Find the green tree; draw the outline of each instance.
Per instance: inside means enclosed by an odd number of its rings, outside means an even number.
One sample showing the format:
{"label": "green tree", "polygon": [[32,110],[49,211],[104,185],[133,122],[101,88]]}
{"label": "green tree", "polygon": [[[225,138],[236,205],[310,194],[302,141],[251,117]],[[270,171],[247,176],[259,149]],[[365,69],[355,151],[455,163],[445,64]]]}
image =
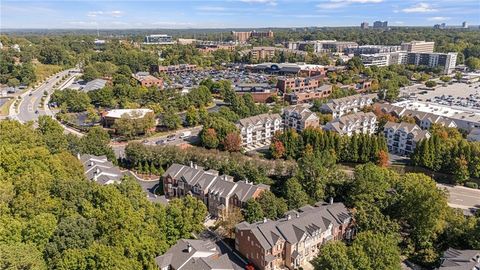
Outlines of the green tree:
{"label": "green tree", "polygon": [[320,255],[313,260],[312,263],[315,270],[351,270],[355,269],[352,263],[351,258],[349,258],[348,249],[346,245],[342,242],[338,241],[331,241],[324,244],[321,248]]}
{"label": "green tree", "polygon": [[262,220],[264,216],[264,213],[262,208],[259,202],[254,199],[249,199],[246,204],[244,212],[244,217],[247,222],[252,223]]}
{"label": "green tree", "polygon": [[287,203],[289,209],[297,209],[305,205],[309,202],[307,193],[305,192],[297,179],[292,177],[293,178],[288,179],[285,184],[285,196]]}
{"label": "green tree", "polygon": [[194,106],[190,106],[187,111],[186,114],[186,119],[185,119],[188,126],[195,126],[199,124],[199,116],[197,111]]}
{"label": "green tree", "polygon": [[211,128],[205,129],[206,128],[202,129],[200,136],[200,139],[202,143],[202,145],[208,148],[213,149],[217,148],[220,142],[216,132],[215,129]]}
{"label": "green tree", "polygon": [[171,110],[166,110],[162,117],[162,124],[166,127],[171,130],[173,130],[177,129],[181,127],[181,120],[180,116]]}

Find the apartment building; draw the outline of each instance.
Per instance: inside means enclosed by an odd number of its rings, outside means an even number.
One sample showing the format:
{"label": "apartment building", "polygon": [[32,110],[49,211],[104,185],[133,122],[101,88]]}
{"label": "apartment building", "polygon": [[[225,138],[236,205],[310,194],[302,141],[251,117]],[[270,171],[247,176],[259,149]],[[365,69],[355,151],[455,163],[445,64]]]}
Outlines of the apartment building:
{"label": "apartment building", "polygon": [[360,26],[361,29],[365,29],[364,30],[369,28],[369,23],[367,22],[362,22]]}
{"label": "apartment building", "polygon": [[147,35],[145,36],[143,44],[148,45],[167,45],[174,44],[173,38],[171,36],[164,34],[154,34],[150,35]]}
{"label": "apartment building", "polygon": [[158,73],[165,73],[171,75],[182,73],[187,73],[197,71],[198,69],[197,65],[191,64],[180,64],[178,65],[163,66],[159,65],[152,65],[150,68],[150,72],[153,73],[157,72]]}
{"label": "apartment building", "polygon": [[155,77],[151,75],[147,72],[139,72],[137,73],[132,75],[132,77],[136,80],[144,87],[154,87],[163,88],[163,80]]}
{"label": "apartment building", "polygon": [[414,53],[408,53],[407,64],[412,64],[418,66],[420,65],[434,68],[435,67],[442,67],[442,74],[450,74],[455,69],[457,58],[457,53],[452,52],[448,53],[420,53],[416,52]]}
{"label": "apartment building", "polygon": [[277,88],[284,93],[291,92],[307,91],[311,91],[316,89],[322,84],[323,80],[319,75],[314,77],[294,77],[296,78],[288,77],[277,77]]}
{"label": "apartment building", "polygon": [[367,106],[371,106],[374,102],[374,101],[377,96],[376,94],[361,94],[357,95],[349,96],[346,97],[335,99],[330,100],[326,103],[321,106],[321,111],[325,113],[331,113],[334,118],[340,117],[346,114],[355,113]]}
{"label": "apartment building", "polygon": [[181,239],[162,255],[155,258],[155,262],[159,270],[191,270],[195,269],[202,270],[233,270],[235,269],[227,254],[222,254],[216,244],[210,241],[206,240]]}
{"label": "apartment building", "polygon": [[420,41],[412,41],[408,42],[402,42],[401,45],[401,49],[402,51],[418,53],[433,53],[434,49],[434,42]]}
{"label": "apartment building", "polygon": [[286,129],[290,128],[295,129],[298,133],[309,127],[313,128],[317,128],[320,126],[319,121],[319,117],[313,112],[309,109],[311,105],[305,104],[300,105],[292,106],[284,108],[282,115],[284,127]]}
{"label": "apartment building", "polygon": [[361,54],[360,57],[362,61],[365,66],[387,66],[397,64],[423,66],[434,68],[441,67],[443,74],[449,74],[455,69],[457,57],[457,53],[426,53],[410,52],[398,51],[396,52],[383,53],[367,54]]}
{"label": "apartment building", "polygon": [[274,47],[254,47],[249,51],[251,59],[256,61],[263,60],[268,60],[273,58],[277,49]]}
{"label": "apartment building", "polygon": [[332,92],[332,85],[323,85],[313,90],[300,91],[296,92],[288,93],[284,94],[284,100],[288,102],[292,105],[307,103],[311,102],[316,99],[320,99],[327,98]]}
{"label": "apartment building", "polygon": [[403,123],[387,122],[384,127],[384,135],[387,141],[388,151],[395,154],[408,156],[412,154],[416,148],[416,144],[421,140],[430,138],[430,133],[426,130],[422,130],[418,125],[402,122]]}
{"label": "apartment building", "polygon": [[286,268],[291,269],[297,269],[304,266],[310,261],[316,257],[322,245],[332,240],[352,239],[354,231],[351,225],[352,216],[343,203],[334,203],[328,204],[320,202],[312,206],[308,205],[296,210],[289,211],[284,218],[275,221],[266,219],[263,221],[251,224],[247,222],[243,222],[237,225],[235,229],[235,248],[245,257],[255,265],[256,269],[265,270],[282,269]]}
{"label": "apartment building", "polygon": [[112,163],[108,161],[106,156],[98,156],[86,154],[78,155],[78,159],[82,164],[84,168],[84,173],[87,179],[102,185],[114,184],[115,183],[120,183],[124,175],[122,171]]}
{"label": "apartment building", "polygon": [[240,32],[232,31],[232,33],[233,37],[236,42],[244,43],[248,41],[251,38],[273,38],[274,36],[274,34],[271,30],[264,32],[251,31],[245,32]]}
{"label": "apartment building", "polygon": [[345,51],[346,54],[353,54],[355,55],[368,54],[389,53],[394,52],[401,51],[401,46],[395,46],[375,45],[362,45],[362,46],[347,48]]}
{"label": "apartment building", "polygon": [[242,147],[249,149],[254,149],[270,144],[271,139],[276,131],[282,130],[282,117],[278,114],[270,114],[268,113],[241,119],[235,124],[240,131],[242,142]]}
{"label": "apartment building", "polygon": [[377,129],[377,119],[375,114],[371,112],[366,113],[362,112],[358,112],[354,114],[345,115],[335,119],[325,125],[324,129],[327,130],[339,133],[340,135],[344,135],[351,136],[354,134],[374,134]]}
{"label": "apartment building", "polygon": [[375,21],[373,24],[373,28],[377,29],[381,29],[384,28],[382,29],[388,28],[388,21]]}
{"label": "apartment building", "polygon": [[190,166],[175,164],[171,165],[162,176],[162,180],[164,191],[166,198],[182,197],[189,194],[204,202],[207,207],[210,214],[216,217],[226,217],[233,207],[243,208],[249,199],[256,198],[265,190],[269,190],[270,186],[261,184],[257,185],[247,181],[242,181],[234,182],[233,177],[225,175],[219,175],[219,172],[214,170],[203,170],[205,169],[191,162]]}

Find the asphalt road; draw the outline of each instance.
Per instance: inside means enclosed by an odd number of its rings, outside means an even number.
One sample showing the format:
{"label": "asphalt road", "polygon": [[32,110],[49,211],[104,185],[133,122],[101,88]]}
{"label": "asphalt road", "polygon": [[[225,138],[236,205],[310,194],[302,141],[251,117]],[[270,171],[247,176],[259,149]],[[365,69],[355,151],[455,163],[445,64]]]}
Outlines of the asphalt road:
{"label": "asphalt road", "polygon": [[32,90],[22,98],[22,100],[18,108],[18,113],[16,117],[20,122],[36,121],[40,115],[47,115],[47,113],[44,109],[43,104],[41,104],[41,101],[44,91],[48,91],[47,92],[52,94],[54,85],[65,75],[67,75],[69,70],[67,70],[56,74],[49,79],[38,87]]}
{"label": "asphalt road", "polygon": [[480,189],[473,189],[460,186],[453,186],[441,184],[437,184],[437,187],[441,188],[445,188],[449,193],[449,200],[448,202],[451,207],[456,208],[460,208],[465,210],[469,210],[480,209]]}
{"label": "asphalt road", "polygon": [[[173,133],[157,137],[147,139],[141,142],[145,145],[155,146],[158,142],[162,141],[163,143],[160,145],[177,145],[185,143],[190,143],[198,140],[198,135],[202,129],[200,126],[191,128],[180,130]],[[129,143],[122,143],[120,144],[111,144],[111,146],[114,151],[116,158],[125,157],[125,148]],[[181,133],[187,131],[191,131],[191,135],[187,138],[183,139],[179,137]],[[168,142],[167,137],[172,134],[175,134],[175,139]]]}

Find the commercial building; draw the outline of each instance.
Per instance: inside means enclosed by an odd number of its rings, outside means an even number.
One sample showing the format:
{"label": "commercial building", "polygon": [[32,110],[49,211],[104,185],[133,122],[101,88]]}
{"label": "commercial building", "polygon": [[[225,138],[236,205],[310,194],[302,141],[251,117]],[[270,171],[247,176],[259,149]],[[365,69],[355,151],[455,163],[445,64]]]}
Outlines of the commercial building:
{"label": "commercial building", "polygon": [[319,202],[313,206],[308,205],[296,210],[289,211],[284,218],[275,221],[266,219],[263,221],[251,224],[247,222],[243,222],[237,225],[235,229],[235,248],[245,257],[255,265],[256,269],[265,270],[282,269],[287,268],[292,270],[301,268],[317,256],[322,245],[330,241],[335,240],[351,239],[354,233],[354,231],[351,225],[352,217],[350,213],[342,203],[335,203],[327,204]]}
{"label": "commercial building", "polygon": [[285,129],[293,129],[299,132],[303,131],[306,128],[317,128],[320,126],[319,122],[319,118],[315,113],[310,110],[310,106],[306,104],[297,105],[284,108],[282,115],[283,119],[283,124]]}
{"label": "commercial building", "polygon": [[294,78],[288,77],[277,77],[277,88],[284,93],[292,92],[305,91],[311,91],[318,88],[324,80],[319,76],[313,77],[298,77]]}
{"label": "commercial building", "polygon": [[267,83],[243,83],[234,85],[234,89],[237,94],[242,95],[248,93],[252,95],[253,99],[256,103],[265,103],[273,101],[278,95],[278,88],[274,87]]}
{"label": "commercial building", "polygon": [[358,112],[354,114],[345,115],[341,117],[335,119],[325,125],[324,129],[338,133],[342,135],[352,136],[354,134],[375,134],[377,127],[377,120],[376,115],[371,112],[366,113],[362,112]]}
{"label": "commercial building", "polygon": [[240,32],[232,31],[232,33],[233,37],[236,42],[244,43],[248,41],[251,38],[273,38],[274,36],[274,34],[271,30],[264,32],[251,31],[245,32]]}
{"label": "commercial building", "polygon": [[362,22],[360,26],[362,30],[363,29],[368,29],[369,27],[369,23],[367,22]]}
{"label": "commercial building", "polygon": [[412,41],[408,42],[403,42],[401,43],[401,47],[402,51],[420,53],[433,53],[434,49],[434,42],[420,41]]}
{"label": "commercial building", "polygon": [[276,131],[282,130],[282,117],[278,114],[269,114],[267,113],[242,119],[237,122],[236,126],[240,130],[240,134],[242,142],[242,147],[249,149],[254,149],[259,148],[263,146],[269,145],[273,136]]}
{"label": "commercial building", "polygon": [[94,79],[94,80],[87,82],[82,88],[81,86],[81,91],[86,92],[87,92],[104,88],[106,86],[107,82],[107,80],[101,79]]}
{"label": "commercial building", "polygon": [[154,87],[163,88],[163,80],[155,77],[151,75],[147,72],[137,72],[136,74],[132,74],[133,78],[137,80],[143,87]]}
{"label": "commercial building", "polygon": [[293,105],[307,103],[311,102],[316,99],[320,99],[327,98],[332,92],[332,85],[323,85],[313,90],[297,91],[298,92],[286,93],[284,95],[284,100],[288,102]]}
{"label": "commercial building", "polygon": [[191,64],[180,64],[178,65],[172,65],[166,66],[156,65],[152,65],[150,68],[150,72],[153,73],[157,72],[158,73],[165,73],[169,75],[173,75],[175,74],[193,72],[198,70],[198,69],[197,65]]}
{"label": "commercial building", "polygon": [[469,26],[467,22],[465,21],[463,22],[462,23],[462,28],[467,29],[469,28]]}
{"label": "commercial building", "polygon": [[174,42],[171,36],[164,34],[151,34],[153,35],[149,35],[145,36],[143,44],[150,45],[165,45],[174,44]]}
{"label": "commercial building", "polygon": [[355,113],[367,106],[371,106],[374,102],[375,97],[376,99],[376,94],[369,94],[363,95],[359,94],[359,95],[348,96],[346,97],[335,99],[330,100],[326,103],[321,106],[321,111],[325,113],[331,113],[334,118],[340,117],[346,114]]}
{"label": "commercial building", "polygon": [[480,270],[480,250],[459,250],[451,248],[447,249],[441,258],[441,266],[437,270]]}
{"label": "commercial building", "polygon": [[384,127],[384,135],[386,139],[389,152],[400,155],[410,156],[413,153],[417,143],[422,140],[430,138],[430,133],[426,130],[422,130],[418,125],[402,122],[403,123],[387,122]]}
{"label": "commercial building", "polygon": [[105,127],[112,127],[116,120],[121,118],[123,117],[127,117],[131,119],[139,119],[143,118],[148,114],[154,114],[153,110],[149,109],[113,109],[102,113],[102,121]]}
{"label": "commercial building", "polygon": [[105,185],[117,183],[120,183],[124,175],[122,171],[112,163],[108,161],[106,156],[98,156],[86,154],[77,156],[80,162],[81,162],[84,168],[84,173],[87,179],[100,184]]}
{"label": "commercial building", "polygon": [[382,28],[388,28],[388,21],[375,21],[373,24],[373,28],[377,29]]}
{"label": "commercial building", "polygon": [[248,200],[257,198],[261,193],[270,188],[268,185],[261,184],[257,185],[247,181],[240,181],[234,182],[233,177],[225,175],[219,175],[219,171],[211,170],[205,171],[203,167],[198,166],[192,162],[189,166],[178,164],[172,164],[162,176],[163,187],[165,196],[168,198],[182,197],[190,194],[203,202],[207,207],[210,214],[216,217],[225,217],[234,209],[232,207],[243,208]]}
{"label": "commercial building", "polygon": [[270,74],[292,76],[301,76],[306,77],[321,76],[325,76],[328,68],[322,65],[317,65],[301,63],[270,63],[266,62],[268,63],[263,63],[254,65],[250,65],[245,68],[251,72],[257,72]]}
{"label": "commercial building", "polygon": [[191,270],[195,269],[202,270],[234,270],[232,263],[227,254],[222,254],[216,244],[210,241],[204,240],[181,239],[162,255],[155,258],[155,262],[159,270]]}
{"label": "commercial building", "polygon": [[[417,101],[403,101],[392,104],[407,109],[404,113],[406,115],[412,114],[413,115],[422,113],[429,113],[436,116],[440,116],[445,120],[439,123],[440,125],[443,122],[449,126],[454,128],[452,121],[456,126],[457,128],[462,129],[468,132],[475,128],[480,128],[480,113],[478,110],[466,109],[468,108],[462,109],[458,107],[452,108],[452,107]],[[422,118],[420,115],[416,118]],[[423,125],[427,128],[429,125]]]}

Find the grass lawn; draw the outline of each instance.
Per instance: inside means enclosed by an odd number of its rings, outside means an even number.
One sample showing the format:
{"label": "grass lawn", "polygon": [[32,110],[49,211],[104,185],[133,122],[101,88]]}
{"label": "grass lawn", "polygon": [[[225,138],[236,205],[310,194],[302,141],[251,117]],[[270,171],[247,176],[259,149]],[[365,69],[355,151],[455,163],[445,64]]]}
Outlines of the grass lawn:
{"label": "grass lawn", "polygon": [[14,101],[16,99],[12,98],[11,98],[0,107],[0,116],[7,116],[9,114],[9,110],[10,106]]}
{"label": "grass lawn", "polygon": [[35,72],[37,77],[37,81],[42,81],[46,79],[48,77],[62,70],[62,67],[57,65],[49,65],[36,62],[37,63],[34,63]]}

